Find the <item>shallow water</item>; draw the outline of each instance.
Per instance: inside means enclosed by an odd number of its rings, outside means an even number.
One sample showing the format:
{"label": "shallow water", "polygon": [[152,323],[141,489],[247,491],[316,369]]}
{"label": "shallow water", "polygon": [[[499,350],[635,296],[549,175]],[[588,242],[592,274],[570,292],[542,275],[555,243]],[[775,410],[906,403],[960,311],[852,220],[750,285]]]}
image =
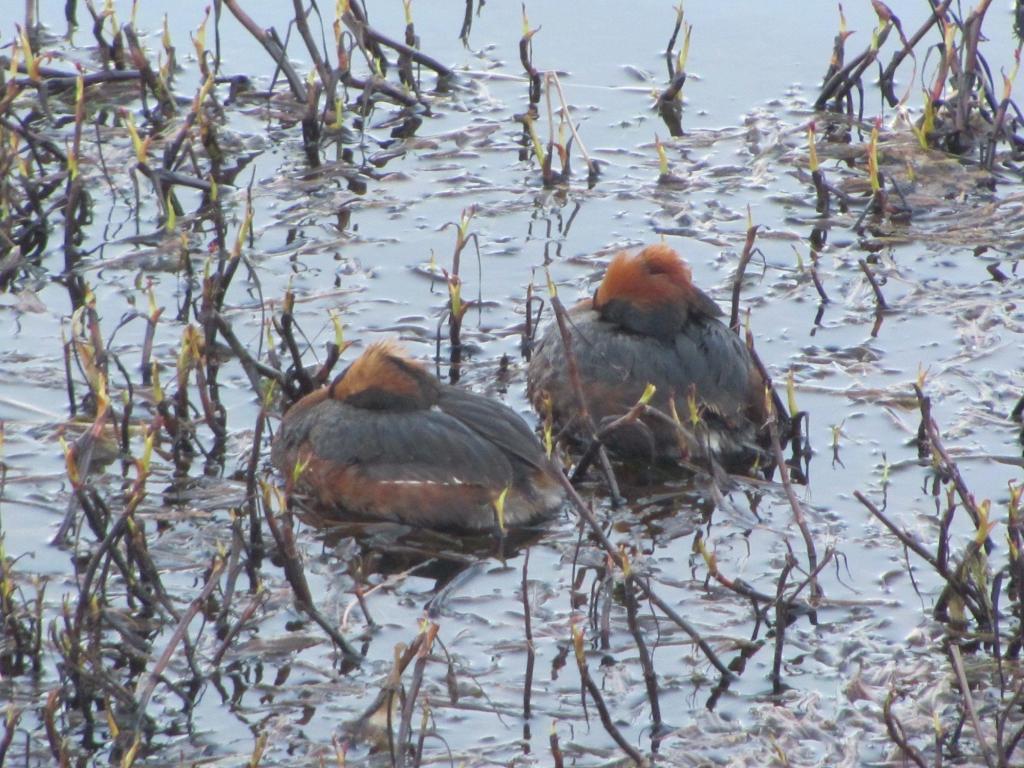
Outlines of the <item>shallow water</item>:
{"label": "shallow water", "polygon": [[[337,311],[354,345],[346,361],[372,340],[398,335],[415,356],[430,361],[448,293],[432,264],[450,266],[455,222],[472,205],[478,245],[463,254],[464,295],[482,300],[463,326],[470,351],[459,384],[500,397],[529,418],[520,345],[527,284],[544,295],[546,266],[566,302],[590,294],[614,251],[664,238],[692,264],[696,282],[726,306],[748,216],[763,228],[742,295],[760,355],[781,386],[790,370],[815,454],[801,495],[820,554],[830,545],[845,557],[820,575],[825,596],[814,624],[804,617],[787,629],[781,697],[771,697],[773,639],[754,623],[749,604],[713,582],[691,543],[700,530],[725,574],[772,594],[789,547],[804,562],[803,545],[781,486],[741,481],[717,509],[700,484],[628,488],[629,506],[612,510],[599,484],[586,485],[615,543],[627,547],[660,596],[693,623],[728,663],[745,641],[763,642],[738,680],[718,696],[716,673],[677,626],[642,606],[641,624],[654,653],[666,730],[656,748],[672,764],[767,764],[783,753],[793,765],[883,764],[895,754],[878,713],[891,682],[936,699],[900,712],[919,739],[930,739],[926,708],[949,714],[948,673],[929,611],[942,583],[917,561],[911,581],[903,550],[851,495],[859,489],[925,542],[935,540],[938,504],[913,442],[920,418],[911,387],[923,370],[935,416],[971,490],[1005,520],[1008,482],[1021,482],[1020,467],[992,457],[1021,457],[1020,429],[1007,418],[1024,386],[1020,360],[1024,329],[1015,247],[1021,239],[1020,185],[1008,171],[993,193],[976,187],[959,165],[928,176],[940,157],[916,153],[891,112],[892,167],[919,167],[910,225],[879,224],[861,238],[852,229],[859,212],[833,215],[818,270],[830,302],[823,310],[807,272],[810,233],[819,224],[812,187],[795,172],[806,165],[806,124],[837,25],[835,6],[817,3],[788,14],[766,3],[690,3],[685,16],[694,26],[682,137],[673,140],[650,106],[666,79],[663,52],[675,16],[669,4],[545,3],[528,7],[536,66],[558,71],[582,138],[603,172],[588,190],[579,157],[569,186],[545,191],[535,162],[519,160],[521,129],[511,116],[527,106],[519,59],[520,6],[491,2],[475,17],[467,48],[457,39],[462,7],[413,8],[422,49],[462,71],[462,87],[431,99],[432,115],[361,196],[332,168],[308,172],[297,127],[283,128],[252,101],[224,127],[257,154],[239,182],[254,180],[255,235],[246,255],[253,272],[232,284],[228,313],[238,336],[253,351],[261,344],[263,311],[290,287],[299,299],[295,313],[317,356],[334,336],[327,312]],[[588,665],[628,742],[652,750],[650,708],[620,592],[602,591],[604,556],[579,538],[568,511],[528,546],[497,557],[489,540],[461,555],[476,561],[433,609],[443,647],[431,656],[420,698],[431,706],[423,759],[471,764],[551,764],[550,731],[576,765],[605,765],[622,757],[592,708],[584,712],[570,638],[574,625],[585,633]],[[338,620],[367,656],[360,669],[342,669],[320,628],[298,615],[280,568],[266,560],[261,570],[267,601],[209,676],[191,713],[162,685],[147,709],[159,728],[146,765],[247,760],[260,733],[269,736],[264,765],[327,759],[386,679],[396,644],[413,641],[426,608],[449,574],[410,569],[423,557],[394,555],[381,565],[374,538],[331,535],[307,526],[298,532],[308,577],[321,610]],[[69,551],[47,546],[71,498],[57,434],[69,432],[61,342],[68,329],[67,291],[42,277],[21,295],[1,294],[0,407],[7,474],[2,510],[4,546],[21,578],[46,577],[48,616],[57,617],[62,594],[78,594]],[[231,362],[220,373],[229,431],[228,466],[209,478],[198,461],[180,501],[161,497],[172,467],[161,466],[142,514],[165,585],[183,605],[199,593],[213,552],[231,543],[230,510],[244,500],[244,484],[230,479],[247,461],[259,404],[240,367]],[[173,320],[184,288],[167,250],[126,240],[161,231],[155,202],[144,198],[140,217],[113,195],[87,230],[88,270],[108,341],[121,318],[148,301],[142,288],[150,278],[163,315],[153,353],[171,378],[183,327]],[[31,762],[48,762],[38,707],[59,680],[52,656],[37,682],[2,681],[24,713]],[[272,64],[224,11],[225,70],[255,74],[265,88]],[[989,61],[1008,68],[1012,49],[1008,11],[999,7],[986,26]],[[536,658],[531,719],[522,716],[526,646],[522,584],[524,567]],[[879,247],[875,270],[890,308],[876,329],[875,298],[856,262]],[[874,22],[869,3],[846,6],[853,52],[865,46]],[[128,322],[111,345],[135,374],[143,322]],[[350,567],[366,561],[372,630],[355,607]],[[400,2],[370,8],[372,24],[398,38],[403,25]],[[199,6],[169,19],[180,53],[203,15]],[[262,26],[288,27],[283,3],[245,4]],[[681,189],[659,185],[655,136],[664,142]],[[137,22],[157,47],[162,10],[143,5]],[[389,136],[382,108],[370,119],[366,155]],[[111,132],[108,162],[132,162],[123,131]],[[890,3],[910,31],[924,19],[918,3]],[[177,90],[190,96],[198,79],[193,61],[184,63]],[[42,4],[41,17],[59,35],[62,3]],[[56,275],[64,262],[56,235],[42,269]],[[361,741],[348,750],[349,761],[384,760]],[[209,661],[218,643],[209,631],[197,637],[200,658]],[[857,175],[832,160],[825,166],[838,180]],[[866,117],[881,109],[876,89],[867,90]],[[399,543],[435,553],[446,548],[416,539]],[[167,627],[152,639],[154,656],[170,641]],[[959,226],[967,220],[996,222],[979,233]],[[240,220],[245,189],[238,189],[231,208]],[[1000,284],[986,269],[994,263],[1010,276]],[[104,483],[113,492],[120,482],[113,464]],[[497,374],[503,354],[513,362],[507,378]],[[436,369],[448,378],[446,341]],[[199,236],[191,245],[197,259],[209,243]],[[602,646],[600,613],[607,610],[608,637]]]}

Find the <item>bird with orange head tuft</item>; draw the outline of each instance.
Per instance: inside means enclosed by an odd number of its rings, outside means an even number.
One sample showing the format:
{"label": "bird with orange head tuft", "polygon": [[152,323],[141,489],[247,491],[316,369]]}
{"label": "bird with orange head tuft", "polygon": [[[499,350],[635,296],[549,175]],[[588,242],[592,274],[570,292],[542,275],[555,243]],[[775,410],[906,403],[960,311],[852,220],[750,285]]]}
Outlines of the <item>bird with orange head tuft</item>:
{"label": "bird with orange head tuft", "polygon": [[[649,405],[666,415],[678,414],[678,423],[648,412],[634,420],[624,419],[602,440],[616,455],[625,459],[670,460],[711,458],[730,470],[745,471],[764,460],[765,426],[769,418],[765,379],[745,344],[718,318],[723,314],[715,302],[693,284],[690,267],[669,246],[657,243],[633,255],[622,251],[613,258],[593,298],[579,303],[568,312],[572,348],[577,361],[581,390],[598,428],[609,427],[638,403],[649,383],[657,388]],[[579,418],[580,409],[559,331],[553,323],[537,344],[528,368],[528,396],[541,413],[550,412],[555,422],[580,441],[589,437]]]}
{"label": "bird with orange head tuft", "polygon": [[514,410],[489,398],[440,383],[391,342],[374,343],[329,386],[305,396],[286,412],[272,448],[271,461],[287,477],[296,476],[297,490],[304,492],[337,517],[399,522],[420,527],[468,529],[494,528],[500,503],[506,526],[523,526],[551,514],[560,507],[565,495],[556,472],[535,434]]}

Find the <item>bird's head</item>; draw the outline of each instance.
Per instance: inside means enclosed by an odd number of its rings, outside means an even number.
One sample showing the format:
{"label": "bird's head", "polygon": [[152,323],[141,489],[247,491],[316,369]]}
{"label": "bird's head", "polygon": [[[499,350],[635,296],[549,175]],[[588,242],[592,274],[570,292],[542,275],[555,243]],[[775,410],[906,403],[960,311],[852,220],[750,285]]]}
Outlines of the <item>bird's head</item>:
{"label": "bird's head", "polygon": [[615,323],[632,332],[666,338],[673,336],[689,318],[700,316],[716,317],[723,314],[714,301],[693,285],[691,269],[673,249],[663,244],[656,244],[645,248],[636,254],[621,252],[613,258],[593,299],[593,307],[605,321]]}
{"label": "bird's head", "polygon": [[405,411],[429,408],[437,401],[439,384],[421,365],[409,358],[397,344],[391,341],[382,341],[370,345],[359,358],[335,379],[330,388],[330,397],[356,407],[372,410],[386,410]]}

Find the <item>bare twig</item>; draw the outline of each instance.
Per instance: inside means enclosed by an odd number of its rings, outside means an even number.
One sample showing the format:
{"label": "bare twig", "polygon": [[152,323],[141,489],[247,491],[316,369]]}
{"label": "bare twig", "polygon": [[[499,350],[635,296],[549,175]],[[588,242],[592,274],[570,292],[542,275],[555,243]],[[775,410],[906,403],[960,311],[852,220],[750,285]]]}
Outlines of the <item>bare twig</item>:
{"label": "bare twig", "polygon": [[351,13],[345,15],[344,20],[357,36],[361,34],[368,40],[390,48],[403,55],[407,56],[417,63],[432,70],[445,79],[454,77],[454,70],[419,50],[394,39],[375,29],[367,23],[357,5],[353,2],[349,7]]}
{"label": "bare twig", "polygon": [[573,639],[578,669],[583,685],[589,694],[598,711],[603,727],[616,743],[636,765],[646,768],[651,763],[638,750],[625,739],[621,732],[612,720],[600,689],[594,681],[590,673],[583,650],[583,639],[578,627],[573,627]]}
{"label": "bare twig", "polygon": [[879,30],[871,47],[860,54],[844,67],[835,72],[832,76],[823,86],[814,106],[815,110],[821,111],[827,109],[828,102],[834,98],[837,103],[847,96],[851,90],[859,83],[861,77],[868,67],[877,59],[879,50],[886,39],[893,26],[892,22],[886,22]]}
{"label": "bare twig", "polygon": [[652,659],[639,624],[638,615],[638,606],[636,598],[636,578],[631,570],[626,572],[624,584],[628,626],[636,644],[648,698],[651,708],[652,727],[656,733],[661,729],[662,723],[658,691],[658,682]]}
{"label": "bare twig", "polygon": [[276,34],[271,34],[272,30],[268,31],[263,29],[246,13],[241,8],[236,0],[223,0],[224,3],[239,22],[261,45],[275,62],[284,74],[294,97],[300,103],[305,104],[307,100],[306,84],[292,66],[285,51],[278,40]]}
{"label": "bare twig", "polygon": [[[793,513],[793,517],[804,541],[808,559],[808,570],[812,572],[817,570],[818,559],[813,539],[806,521],[802,505],[792,484],[788,466],[783,455],[779,437],[777,421],[773,416],[769,422],[769,431],[771,446],[782,484]],[[815,580],[812,584],[811,594],[813,598],[820,597],[823,592]]]}
{"label": "bare twig", "polygon": [[756,236],[760,225],[751,224],[747,229],[745,241],[733,280],[731,309],[730,314],[730,328],[735,332],[739,333],[739,303],[745,271],[753,255]]}
{"label": "bare twig", "polygon": [[226,563],[224,559],[217,557],[206,583],[198,596],[192,600],[173,631],[164,650],[146,677],[140,679],[136,691],[136,717],[135,730],[138,732],[147,707],[155,688],[171,660],[177,646],[184,638],[190,623],[203,607],[206,601],[217,586]]}
{"label": "bare twig", "polygon": [[877,279],[870,269],[865,259],[858,259],[858,263],[861,270],[864,274],[871,286],[876,299],[876,304],[879,310],[882,311],[889,309]]}
{"label": "bare twig", "polygon": [[523,718],[528,721],[531,716],[531,706],[533,677],[536,655],[533,639],[527,576],[531,549],[527,548],[524,555],[521,584],[521,596],[524,613],[524,626],[527,660],[523,688]]}
{"label": "bare twig", "polygon": [[924,758],[917,749],[910,744],[905,735],[902,725],[892,711],[892,706],[896,693],[895,688],[891,688],[883,704],[883,712],[887,730],[891,739],[895,742],[905,757],[910,759],[919,768],[929,768]]}
{"label": "bare twig", "polygon": [[411,728],[412,717],[416,704],[422,682],[426,664],[439,628],[436,623],[430,622],[422,632],[425,637],[418,649],[412,675],[402,710],[398,734],[396,738],[396,751],[394,757],[395,768],[405,768],[407,756],[407,745]]}
{"label": "bare twig", "polygon": [[[557,295],[552,291],[549,301],[555,314],[566,358],[569,380],[577,401],[578,412],[575,417],[579,420],[591,442],[598,441],[597,431],[586,400],[581,381],[577,359],[574,353],[568,315]],[[608,484],[613,504],[620,505],[623,501],[615,476],[603,445],[598,448],[598,456]]]}
{"label": "bare twig", "polygon": [[771,677],[774,695],[780,695],[782,688],[782,679],[781,670],[785,636],[786,629],[789,623],[789,602],[783,599],[787,579],[796,562],[791,553],[787,553],[786,562],[778,578],[777,585],[775,607],[775,647]]}
{"label": "bare twig", "polygon": [[975,730],[977,740],[981,749],[986,765],[990,768],[995,768],[996,764],[986,737],[981,725],[974,702],[972,693],[964,670],[963,663],[959,648],[954,642],[947,640],[945,645],[954,669],[963,702]]}
{"label": "bare twig", "polygon": [[932,7],[932,14],[910,38],[905,41],[901,49],[896,52],[880,76],[879,83],[884,95],[890,106],[895,107],[899,102],[894,90],[893,84],[896,70],[906,57],[913,54],[914,48],[931,28],[944,20],[953,0],[944,0],[940,5]]}

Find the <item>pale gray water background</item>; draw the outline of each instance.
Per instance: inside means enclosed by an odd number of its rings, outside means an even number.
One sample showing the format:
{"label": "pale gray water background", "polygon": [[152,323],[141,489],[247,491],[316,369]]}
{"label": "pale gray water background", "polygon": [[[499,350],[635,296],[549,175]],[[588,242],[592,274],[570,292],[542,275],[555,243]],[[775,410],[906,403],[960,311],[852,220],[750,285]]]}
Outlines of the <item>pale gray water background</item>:
{"label": "pale gray water background", "polygon": [[[282,129],[253,110],[247,122],[235,113],[226,126],[259,154],[239,181],[255,176],[255,247],[248,252],[263,293],[237,278],[228,297],[236,332],[254,349],[260,342],[260,296],[278,301],[289,283],[300,299],[295,315],[319,351],[333,335],[327,312],[337,309],[355,346],[347,359],[372,340],[398,335],[417,358],[432,360],[436,327],[447,298],[444,284],[419,270],[431,260],[448,267],[455,235],[443,226],[474,204],[482,264],[469,250],[464,257],[465,294],[485,303],[467,315],[464,339],[474,346],[461,385],[500,396],[528,418],[519,332],[527,283],[543,292],[545,258],[566,302],[589,294],[612,252],[665,237],[691,263],[696,281],[725,305],[750,206],[753,221],[765,228],[743,297],[760,355],[780,384],[793,369],[799,406],[810,413],[811,481],[801,492],[820,551],[832,543],[847,559],[822,575],[827,600],[815,626],[802,619],[789,629],[784,668],[787,695],[770,703],[771,640],[709,713],[714,673],[677,629],[663,621],[656,658],[665,720],[677,729],[660,744],[669,761],[680,764],[767,764],[778,744],[794,765],[881,764],[891,748],[877,713],[890,681],[937,690],[947,686],[928,613],[938,585],[932,573],[918,570],[920,598],[906,573],[903,551],[851,496],[856,489],[880,500],[884,462],[890,463],[886,510],[925,540],[935,537],[935,505],[912,441],[919,419],[910,388],[923,368],[937,418],[973,492],[1004,515],[1008,481],[1021,481],[1020,468],[977,456],[1020,456],[1019,428],[1006,418],[1021,393],[1024,318],[1018,269],[1020,229],[991,233],[1008,251],[974,256],[971,245],[940,237],[964,208],[923,210],[878,256],[891,310],[873,339],[874,298],[856,263],[867,254],[850,228],[857,214],[835,217],[819,271],[832,302],[816,326],[818,297],[809,279],[795,270],[816,220],[812,189],[792,173],[807,153],[805,127],[838,23],[834,3],[690,2],[685,17],[693,26],[682,137],[673,141],[650,106],[667,78],[662,54],[675,17],[670,3],[529,3],[536,67],[558,71],[585,144],[603,167],[593,190],[579,177],[559,191],[543,190],[536,165],[518,160],[520,126],[511,119],[527,105],[518,52],[520,5],[492,0],[475,19],[467,50],[458,40],[462,3],[416,3],[413,10],[422,49],[465,72],[466,87],[437,99],[405,156],[386,163],[391,175],[357,196],[329,174],[307,180],[297,127]],[[430,761],[475,764],[551,764],[547,743],[552,724],[578,765],[601,765],[618,753],[592,711],[584,722],[573,659],[559,669],[573,622],[588,622],[570,603],[576,537],[568,515],[531,548],[529,575],[537,664],[530,734],[525,737],[521,705],[525,653],[519,587],[524,555],[488,560],[454,592],[438,620],[463,695],[455,706],[446,697],[443,661],[432,665],[427,685],[436,735],[426,739]],[[222,688],[208,687],[194,714],[147,764],[247,759],[257,732],[272,733],[266,764],[294,764],[328,752],[342,722],[359,715],[389,670],[395,643],[411,641],[435,582],[413,575],[371,596],[376,621],[363,669],[339,676],[329,647],[312,624],[291,632],[290,590],[269,561],[263,566],[274,610],[241,638]],[[5,425],[4,459],[10,466],[2,514],[6,551],[22,573],[49,577],[48,599],[57,607],[63,588],[74,594],[68,553],[46,546],[68,504],[64,464],[55,436],[67,413],[60,340],[69,305],[63,288],[42,282],[34,290],[42,311],[20,312],[15,296],[0,297],[0,416]],[[630,510],[600,509],[616,521],[613,539],[642,551],[661,594],[731,658],[730,639],[750,636],[750,608],[718,587],[705,588],[706,567],[691,551],[692,532],[702,525],[724,571],[771,593],[789,541],[803,555],[787,502],[778,486],[735,491],[707,526],[700,491],[683,485],[681,497],[652,504],[636,489]],[[118,242],[138,232],[128,208],[121,202],[91,226],[94,270],[89,276],[108,335],[131,303],[146,304],[136,280],[152,275],[165,313],[155,355],[173,364],[182,329],[172,321],[180,290],[176,274],[154,268],[152,249]],[[161,505],[155,480],[147,513],[171,522],[150,544],[170,586],[188,601],[198,588],[211,551],[228,540],[227,511],[245,490],[227,479],[196,477],[202,490],[185,504]],[[650,747],[648,703],[621,604],[613,609],[611,648],[589,658],[620,727],[642,750]],[[326,613],[337,616],[353,597],[344,564],[356,545],[330,542],[308,527],[302,531],[307,570]],[[244,466],[258,405],[239,367],[222,372],[231,444],[226,475]],[[226,12],[222,25],[225,71],[251,73],[263,88],[273,64]],[[994,66],[1010,66],[1012,47],[1008,3],[988,15],[986,50]],[[182,2],[170,14],[172,34],[182,57],[205,6]],[[866,45],[875,20],[868,2],[847,2],[851,54]],[[403,11],[398,2],[368,3],[373,25],[400,38]],[[659,188],[655,135],[665,141],[673,171],[689,181],[686,189]],[[290,3],[244,4],[261,25],[286,30]],[[144,2],[137,21],[155,48],[165,5]],[[125,359],[136,359],[142,325],[120,330],[114,343]],[[909,32],[924,19],[926,3],[892,2]],[[176,700],[160,689],[149,710],[173,722]],[[40,14],[55,34],[63,32],[61,3],[44,3]],[[192,95],[195,65],[184,60],[177,92]],[[985,201],[1021,194],[1021,185],[1007,182]],[[1012,279],[996,284],[985,268],[999,261]],[[12,698],[29,710],[36,693],[16,686]],[[882,100],[869,88],[864,116],[878,115]],[[158,229],[155,207],[146,205],[141,230]],[[495,376],[502,354],[514,362],[507,381]],[[834,425],[842,425],[838,464],[831,451]],[[352,211],[344,230],[337,227],[340,207]],[[364,629],[356,609],[349,632]],[[747,494],[760,496],[755,519]],[[305,74],[300,48],[289,48]]]}

